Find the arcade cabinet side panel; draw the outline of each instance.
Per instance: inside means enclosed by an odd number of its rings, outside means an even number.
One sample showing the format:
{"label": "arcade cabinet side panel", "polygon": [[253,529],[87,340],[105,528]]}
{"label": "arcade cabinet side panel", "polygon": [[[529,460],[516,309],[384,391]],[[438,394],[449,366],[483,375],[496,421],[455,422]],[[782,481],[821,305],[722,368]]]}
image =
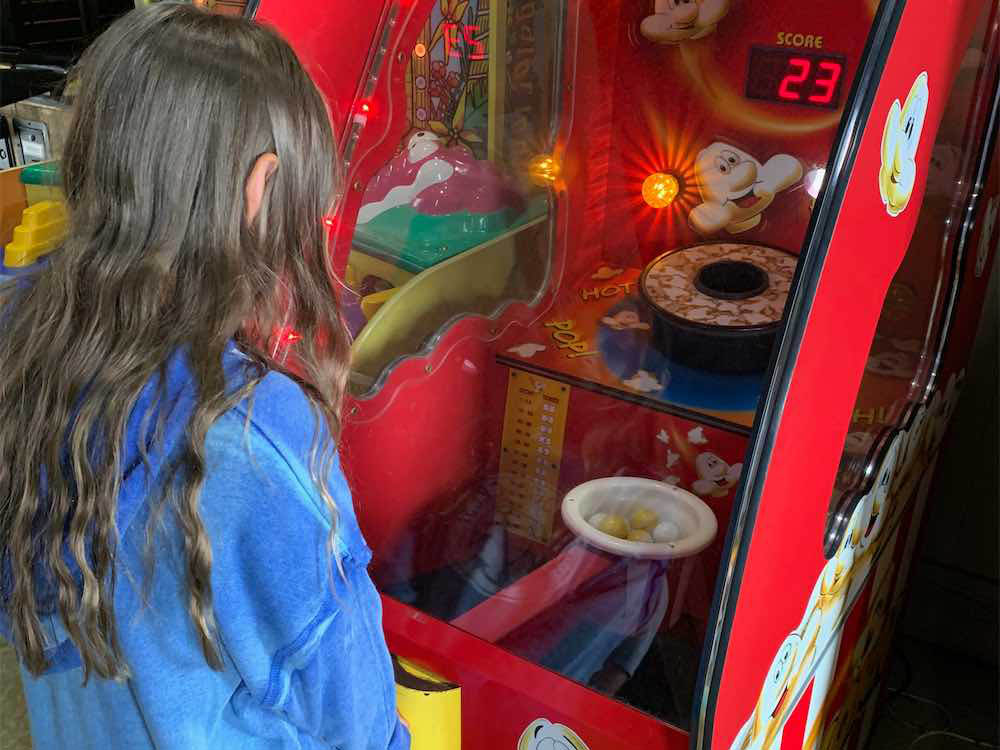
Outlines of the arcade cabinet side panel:
{"label": "arcade cabinet side panel", "polygon": [[[716,639],[706,648],[703,701],[693,716],[692,747],[738,750],[819,747],[844,620],[874,573],[874,563],[894,534],[880,535],[893,504],[886,495],[905,434],[894,434],[878,470],[829,560],[824,552],[828,505],[855,399],[885,295],[909,243],[921,204],[931,150],[954,77],[978,13],[957,6],[946,10],[924,0],[913,0],[905,5],[884,2],[876,17],[867,62],[847,109],[839,143],[832,156],[804,256],[802,275],[788,312],[788,328],[747,463],[746,497],[733,528],[733,566],[720,576],[716,596],[718,611]],[[912,173],[910,181],[898,174],[899,161]],[[902,158],[898,146],[911,144]]]}

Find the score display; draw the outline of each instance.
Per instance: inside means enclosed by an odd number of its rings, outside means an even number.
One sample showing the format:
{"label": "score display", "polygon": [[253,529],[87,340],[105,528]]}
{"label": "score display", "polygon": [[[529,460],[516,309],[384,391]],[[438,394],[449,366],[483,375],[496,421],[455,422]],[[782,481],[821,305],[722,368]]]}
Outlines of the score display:
{"label": "score display", "polygon": [[811,52],[795,49],[753,46],[750,50],[746,87],[747,98],[834,109],[840,104],[845,65],[845,58],[841,55]]}

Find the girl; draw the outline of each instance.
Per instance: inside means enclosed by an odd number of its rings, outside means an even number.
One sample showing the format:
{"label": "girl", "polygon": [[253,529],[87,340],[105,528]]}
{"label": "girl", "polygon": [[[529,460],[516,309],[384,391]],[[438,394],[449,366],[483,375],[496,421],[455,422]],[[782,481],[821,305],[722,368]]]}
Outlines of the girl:
{"label": "girl", "polygon": [[[322,98],[291,50],[277,35],[246,20],[211,15],[186,5],[157,5],[121,18],[88,49],[75,74],[76,112],[62,167],[72,231],[47,270],[0,295],[0,631],[20,654],[35,749],[62,748],[405,748],[410,740],[395,714],[392,666],[381,632],[379,599],[365,570],[369,557],[334,450],[349,347],[331,295],[323,219],[336,190],[331,126]],[[299,334],[287,355],[296,363],[294,376],[261,340],[291,328]]]}

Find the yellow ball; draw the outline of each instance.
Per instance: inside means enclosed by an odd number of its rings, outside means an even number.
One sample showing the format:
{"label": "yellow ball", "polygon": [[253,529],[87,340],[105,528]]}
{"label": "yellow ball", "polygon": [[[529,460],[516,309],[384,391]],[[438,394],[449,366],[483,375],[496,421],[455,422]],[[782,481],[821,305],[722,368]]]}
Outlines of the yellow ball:
{"label": "yellow ball", "polygon": [[654,528],[659,522],[659,516],[653,511],[646,507],[639,506],[631,515],[629,520],[631,529],[646,530]]}
{"label": "yellow ball", "polygon": [[676,197],[679,191],[679,182],[673,175],[657,172],[648,176],[643,182],[641,190],[644,201],[653,208],[662,208],[670,205]]}
{"label": "yellow ball", "polygon": [[642,529],[633,529],[628,535],[628,540],[630,541],[644,543],[649,543],[653,541],[651,534],[647,531]]}
{"label": "yellow ball", "polygon": [[622,539],[626,538],[628,534],[628,528],[624,518],[615,514],[608,514],[597,526],[598,530],[611,536]]}

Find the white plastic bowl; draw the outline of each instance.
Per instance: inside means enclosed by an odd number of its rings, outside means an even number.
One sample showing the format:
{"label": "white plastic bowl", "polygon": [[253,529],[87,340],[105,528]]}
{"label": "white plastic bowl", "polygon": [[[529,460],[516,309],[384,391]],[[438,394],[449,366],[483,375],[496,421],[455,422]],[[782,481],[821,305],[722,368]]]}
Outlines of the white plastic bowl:
{"label": "white plastic bowl", "polygon": [[[595,547],[619,556],[646,559],[667,559],[691,556],[705,549],[715,538],[718,526],[714,513],[705,503],[693,494],[677,487],[651,479],[630,477],[609,477],[589,481],[573,488],[564,497],[561,508],[563,520],[576,535]],[[614,513],[628,518],[639,505],[656,512],[661,521],[670,521],[678,527],[678,538],[670,542],[634,542],[608,535],[591,526],[588,520],[595,512]]]}

